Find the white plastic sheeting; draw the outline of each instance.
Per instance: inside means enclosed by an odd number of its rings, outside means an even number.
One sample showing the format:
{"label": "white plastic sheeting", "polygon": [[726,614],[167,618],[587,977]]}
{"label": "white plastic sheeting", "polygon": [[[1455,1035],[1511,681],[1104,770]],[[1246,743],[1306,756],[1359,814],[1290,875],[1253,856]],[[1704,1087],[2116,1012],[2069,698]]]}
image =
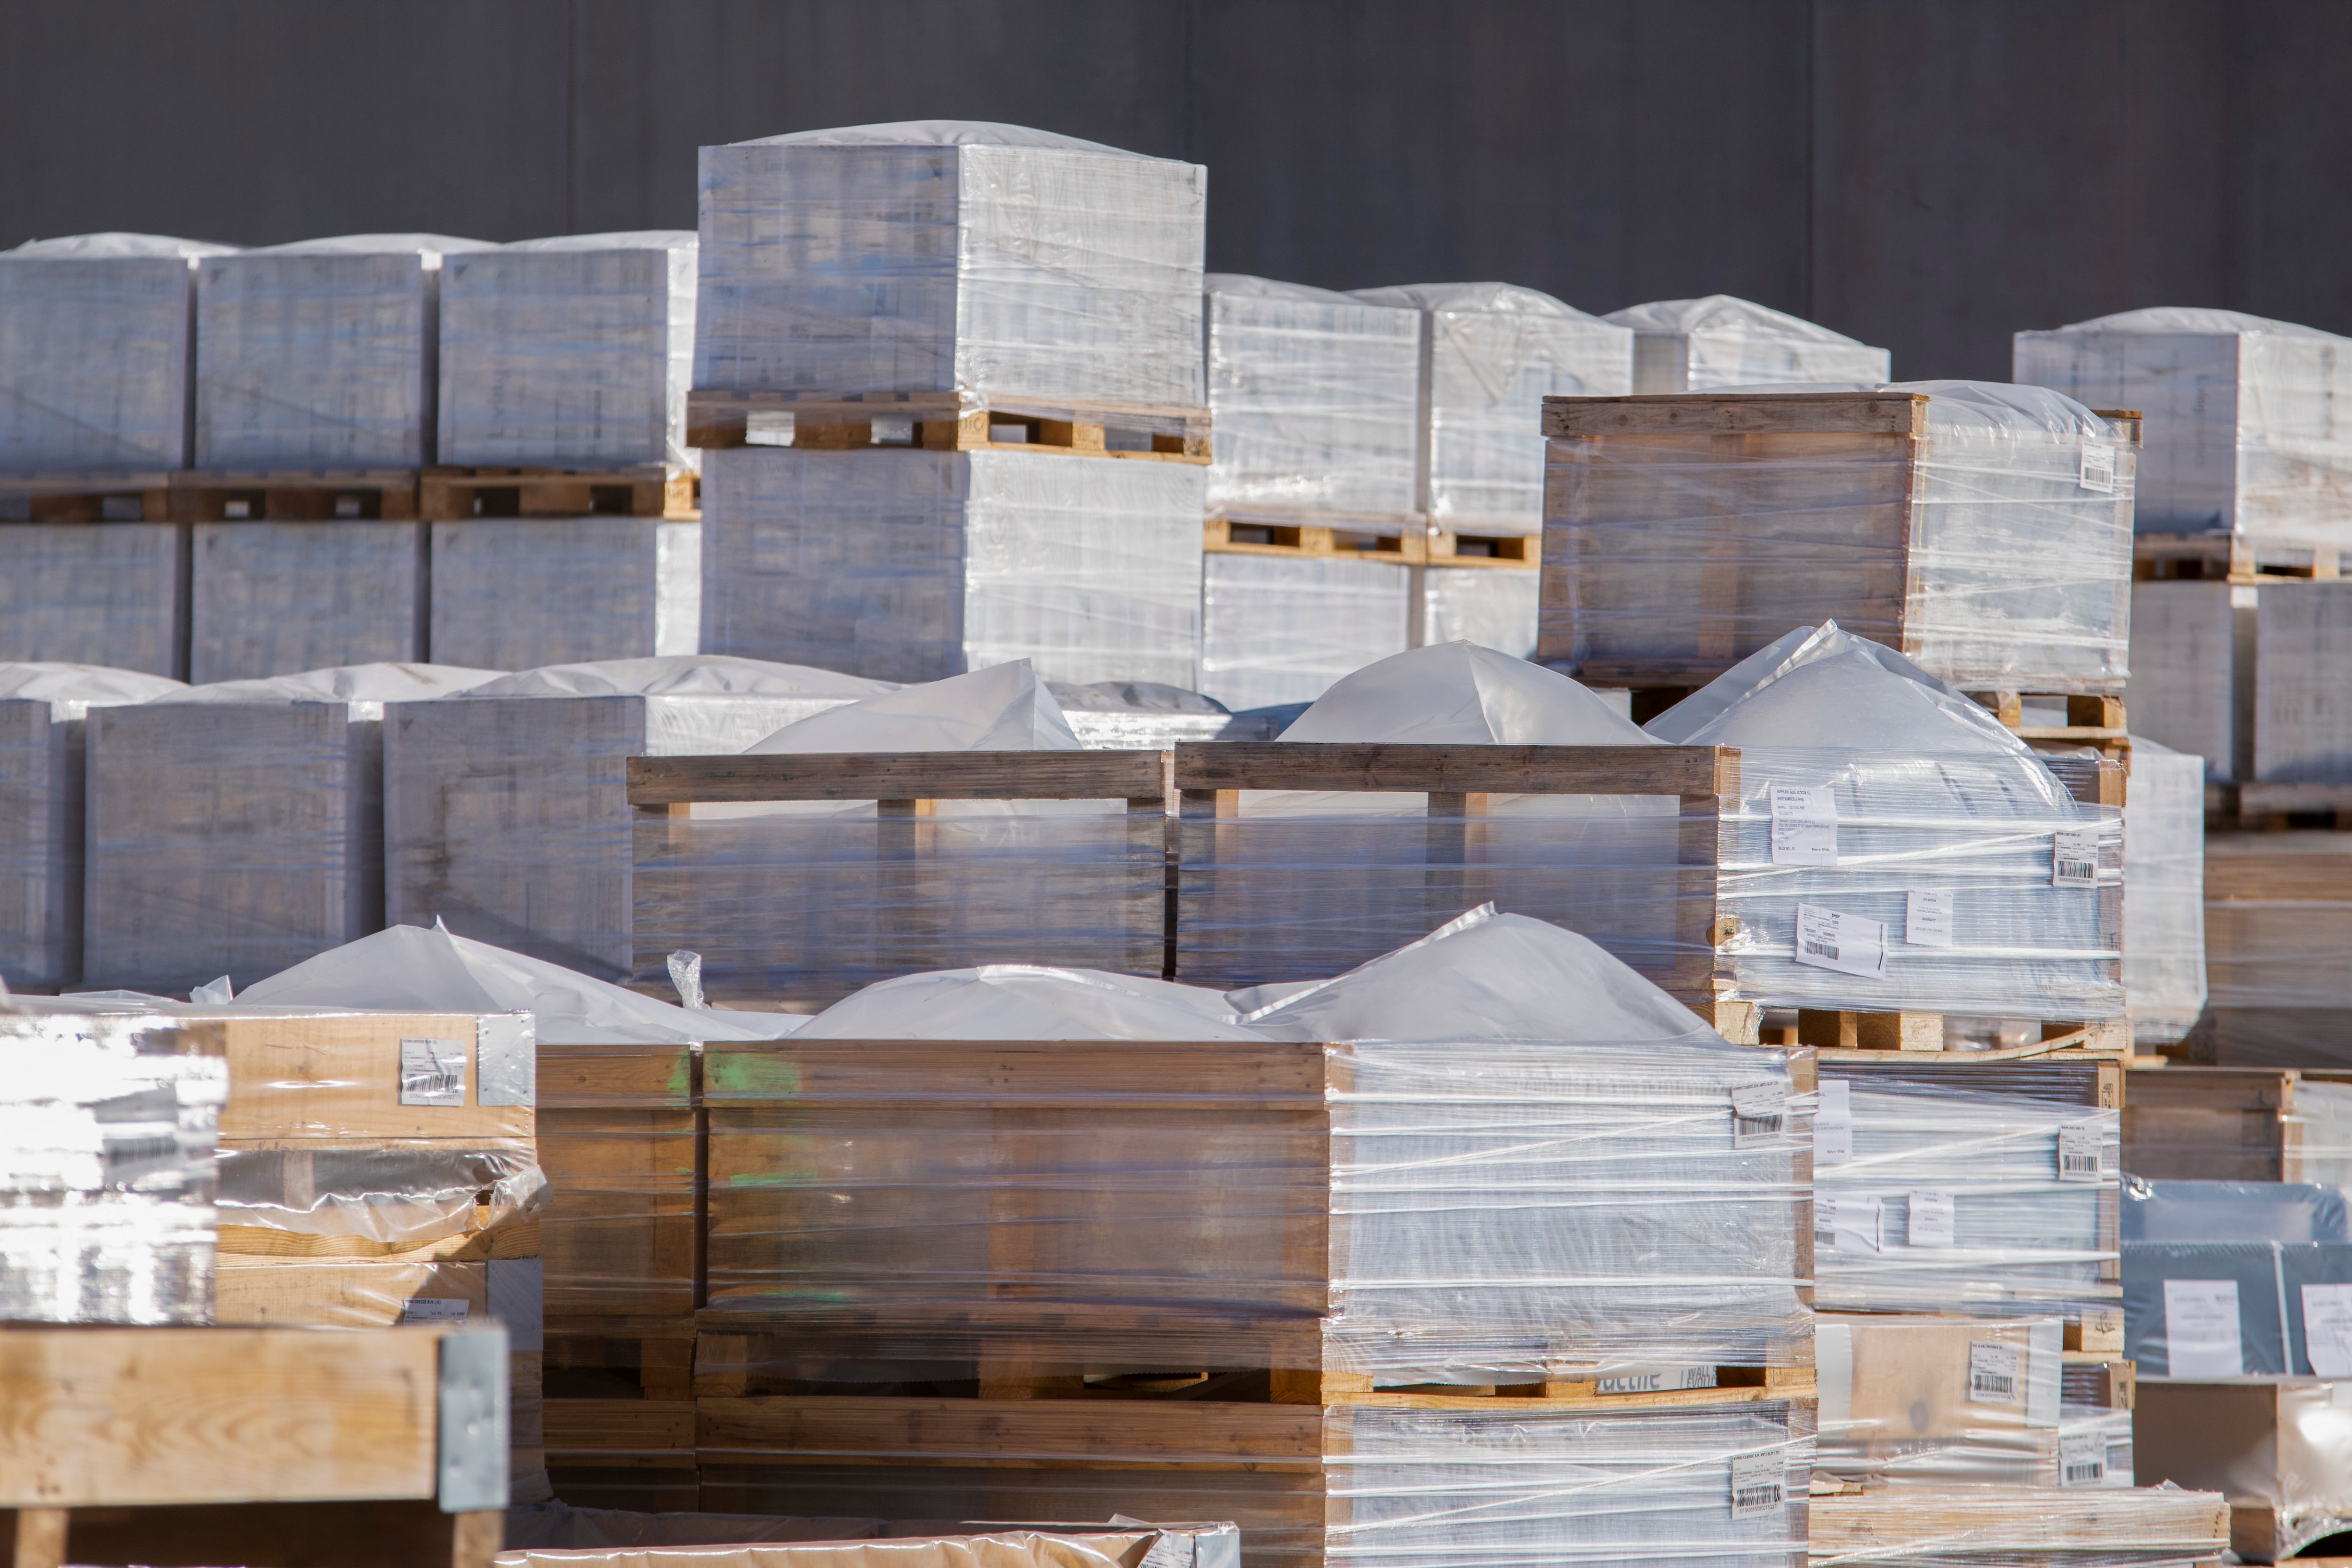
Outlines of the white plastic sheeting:
{"label": "white plastic sheeting", "polygon": [[214,469],[415,468],[433,460],[439,277],[445,254],[490,248],[485,243],[427,233],[341,236],[202,258],[197,265],[194,467]]}
{"label": "white plastic sheeting", "polygon": [[1010,412],[1021,399],[1188,411],[1202,407],[1202,309],[1206,170],[1011,125],[930,121],[807,132],[700,150],[700,302],[696,329],[696,386],[806,393],[934,392]]}
{"label": "white plastic sheeting", "polygon": [[1237,721],[1226,707],[1203,694],[1160,683],[1114,680],[1080,685],[1060,682],[1046,683],[1069,726],[1083,745],[1097,749],[1163,749],[1183,742],[1271,739],[1271,727],[1257,719]]}
{"label": "white plastic sheeting", "polygon": [[1411,567],[1377,562],[1211,552],[1202,556],[1200,597],[1202,621],[1201,689],[1236,710],[1315,700],[1343,676],[1407,648],[1409,640]]}
{"label": "white plastic sheeting", "polygon": [[195,257],[230,254],[236,247],[159,236],[116,233],[30,241],[0,255],[0,472],[74,469],[171,469],[186,462],[192,283]]}
{"label": "white plastic sheeting", "polygon": [[173,678],[184,672],[187,595],[186,529],[183,524],[123,522],[91,523],[6,523],[7,568],[0,574],[0,659],[100,665]]}
{"label": "white plastic sheeting", "polygon": [[1206,279],[1207,375],[1215,459],[1209,477],[1208,504],[1213,512],[1239,516],[1268,509],[1383,517],[1417,511],[1422,314],[1418,310],[1372,304],[1343,293],[1243,275],[1212,274]]}
{"label": "white plastic sheeting", "polygon": [[694,653],[699,646],[702,600],[701,522],[648,518],[591,516],[567,519],[475,520],[430,525],[430,649],[436,659],[509,668]]}
{"label": "white plastic sheeting", "polygon": [[1517,658],[1533,658],[1538,637],[1540,579],[1537,571],[1517,568],[1430,566],[1420,572],[1422,598],[1422,642],[1430,645],[1464,640],[1492,647]]}
{"label": "white plastic sheeting", "polygon": [[2095,319],[2052,331],[2018,332],[2013,339],[2014,379],[2052,387],[2095,407],[2139,410],[2146,417],[2137,525],[2144,532],[2223,531],[2352,542],[2352,339],[2235,311],[2161,306]]}
{"label": "white plastic sheeting", "polygon": [[1047,679],[1081,683],[1110,679],[1150,680],[1191,689],[1199,684],[1203,469],[1195,465],[1006,452],[814,452],[761,447],[716,451],[706,456],[704,490],[704,647],[709,651],[840,667],[872,679],[926,682],[1025,657]]}
{"label": "white plastic sheeting", "polygon": [[70,986],[80,979],[84,828],[84,722],[89,708],[145,701],[179,687],[175,680],[132,671],[68,663],[0,663],[0,982],[12,988]]}
{"label": "white plastic sheeting", "polygon": [[1286,742],[1653,745],[1657,742],[1579,683],[1549,669],[1469,642],[1451,642],[1391,657],[1339,680],[1284,731]]}
{"label": "white plastic sheeting", "polygon": [[1260,1037],[1236,1024],[1225,998],[1218,992],[1134,975],[1043,966],[1008,964],[916,973],[877,982],[826,1009],[797,1031],[795,1037],[812,1039],[1063,1040],[1235,1040]]}
{"label": "white plastic sheeting", "polygon": [[2264,597],[2303,590],[2307,584],[2273,579],[2259,584],[2210,581],[2141,581],[2133,583],[2128,704],[2133,733],[2204,759],[2208,779],[2226,784],[2253,777],[2259,609]]}
{"label": "white plastic sheeting", "polygon": [[1635,331],[1633,393],[1673,394],[1768,383],[1832,382],[1885,382],[1891,379],[1891,354],[1797,317],[1726,294],[1696,299],[1654,301],[1611,312],[1604,320]]}
{"label": "white plastic sheeting", "polygon": [[698,241],[692,231],[657,230],[570,236],[520,242],[449,257],[442,270],[439,328],[438,461],[453,464],[602,467],[662,463],[681,467],[692,460],[684,442],[685,399],[692,372]]}
{"label": "white plastic sheeting", "polygon": [[632,971],[631,811],[626,800],[625,761],[629,756],[730,753],[802,717],[888,690],[889,685],[814,668],[720,656],[678,655],[540,668],[481,683],[458,702],[406,702],[390,710],[384,744],[385,919],[398,925],[446,921],[453,931],[605,979],[625,978]]}
{"label": "white plastic sheeting", "polygon": [[876,695],[797,721],[742,749],[747,753],[830,753],[916,751],[1077,750],[1081,746],[1054,696],[1026,660],[1016,660],[959,677]]}
{"label": "white plastic sheeting", "polygon": [[193,524],[190,626],[190,679],[202,684],[252,679],[332,666],[419,661],[427,655],[426,523],[341,521],[330,522],[223,522]]}
{"label": "white plastic sheeting", "polygon": [[2267,782],[2352,782],[2352,710],[2344,700],[2352,684],[2352,580],[2280,584],[2258,590],[2252,745],[2255,778]]}
{"label": "white plastic sheeting", "polygon": [[2135,1042],[2142,1047],[2180,1040],[2199,1019],[2206,999],[2204,882],[2204,759],[2135,737],[2125,816],[2124,979]]}
{"label": "white plastic sheeting", "polygon": [[1633,391],[1633,332],[1585,314],[1540,291],[1500,283],[1438,283],[1356,290],[1355,297],[1369,303],[1414,309],[1424,312],[1422,382],[1423,430],[1419,506],[1435,527],[1479,533],[1529,535],[1542,531],[1545,472],[1540,400],[1547,395],[1622,395]]}

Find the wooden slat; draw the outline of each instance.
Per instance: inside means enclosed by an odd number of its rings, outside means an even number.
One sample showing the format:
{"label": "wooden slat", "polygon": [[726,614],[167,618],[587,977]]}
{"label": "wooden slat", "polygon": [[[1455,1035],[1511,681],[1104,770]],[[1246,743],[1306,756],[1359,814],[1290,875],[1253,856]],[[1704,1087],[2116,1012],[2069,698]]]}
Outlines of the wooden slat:
{"label": "wooden slat", "polygon": [[692,1103],[692,1054],[689,1047],[641,1045],[586,1046],[541,1042],[537,1047],[536,1100],[539,1110],[614,1107],[649,1110],[688,1108]]}
{"label": "wooden slat", "polygon": [[1325,1104],[1325,1047],[1317,1044],[1267,1041],[1155,1042],[1118,1041],[1006,1042],[799,1040],[709,1043],[705,1048],[705,1100],[714,1105],[938,1102],[947,1095],[957,1107],[1066,1105],[1076,1110],[1244,1107],[1269,1111],[1321,1110]]}
{"label": "wooden slat", "polygon": [[586,1464],[612,1456],[690,1453],[696,1441],[696,1411],[693,1400],[618,1399],[550,1399],[544,1405],[545,1445],[552,1463]]}
{"label": "wooden slat", "polygon": [[1074,751],[1070,752],[990,752],[631,757],[628,761],[628,798],[633,806],[803,800],[992,799],[1139,799],[1165,794],[1164,752],[1148,751]]}
{"label": "wooden slat", "polygon": [[[476,1105],[477,1015],[335,1012],[322,1010],[315,1014],[267,1014],[191,1020],[191,1026],[219,1029],[229,1065],[230,1096],[219,1120],[220,1138],[280,1144],[289,1140],[418,1139],[449,1140],[529,1139],[535,1124],[532,1107]],[[400,1091],[401,1041],[407,1037],[460,1041],[468,1065],[467,1103],[461,1106],[402,1105]]]}
{"label": "wooden slat", "polygon": [[1805,394],[1694,394],[1601,397],[1548,396],[1544,399],[1543,434],[1552,437],[1683,435],[1696,437],[1773,435],[1873,434],[1912,436],[1924,431],[1928,397],[1923,394],[1877,392]]}
{"label": "wooden slat", "polygon": [[1288,743],[1277,742],[1181,743],[1175,749],[1175,784],[1182,791],[1260,790],[1433,792],[1466,794],[1570,794],[1707,796],[1719,795],[1726,767],[1738,769],[1737,749],[1702,746],[1552,746]]}
{"label": "wooden slat", "polygon": [[841,1464],[845,1462],[1072,1468],[1183,1468],[1190,1470],[1319,1471],[1325,1418],[1320,1406],[1180,1402],[853,1398],[773,1395],[753,1398],[706,1398],[698,1402],[698,1449],[702,1463]]}

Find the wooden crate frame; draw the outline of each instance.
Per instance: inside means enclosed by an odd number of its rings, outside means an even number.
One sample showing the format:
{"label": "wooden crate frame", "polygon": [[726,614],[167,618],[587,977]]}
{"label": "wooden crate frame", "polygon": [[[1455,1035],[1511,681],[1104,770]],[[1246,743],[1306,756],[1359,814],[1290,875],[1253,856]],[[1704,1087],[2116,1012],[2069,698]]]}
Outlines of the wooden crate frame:
{"label": "wooden crate frame", "polygon": [[[1212,460],[1209,412],[1199,408],[1149,408],[1010,398],[971,399],[953,392],[915,393],[805,394],[695,389],[688,394],[686,441],[699,449],[786,443],[752,438],[759,422],[791,416],[793,448],[835,451],[1015,451],[1206,465]],[[1025,430],[1024,441],[999,441],[992,436],[992,427],[1018,424]],[[1142,447],[1109,446],[1112,432],[1146,440]],[[892,440],[875,427],[905,426],[905,437]]]}

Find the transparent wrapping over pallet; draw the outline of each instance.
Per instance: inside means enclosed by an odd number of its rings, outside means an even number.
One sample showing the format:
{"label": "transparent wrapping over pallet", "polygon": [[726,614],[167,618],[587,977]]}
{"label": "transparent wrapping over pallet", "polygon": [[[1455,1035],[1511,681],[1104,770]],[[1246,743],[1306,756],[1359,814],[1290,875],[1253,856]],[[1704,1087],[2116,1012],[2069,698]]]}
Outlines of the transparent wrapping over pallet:
{"label": "transparent wrapping over pallet", "polygon": [[124,522],[104,524],[12,522],[5,524],[9,570],[0,575],[0,656],[11,660],[66,662],[130,669],[171,679],[184,674],[187,574],[184,524]]}
{"label": "transparent wrapping over pallet", "polygon": [[2352,1300],[2352,1248],[2343,1195],[2331,1186],[2262,1182],[2146,1182],[2128,1181],[2123,1205],[2123,1271],[2127,1352],[2147,1378],[2181,1380],[2352,1375],[2352,1336],[2344,1331],[2344,1310]]}
{"label": "transparent wrapping over pallet", "polygon": [[2063,1317],[2070,1324],[2117,1304],[2119,1112],[2015,1094],[1873,1079],[1869,1070],[1824,1066],[1813,1131],[1816,1302],[1824,1311],[1935,1313],[1987,1318]]}
{"label": "transparent wrapping over pallet", "polygon": [[1269,1041],[1212,1027],[1203,1044],[835,1041],[822,1019],[785,1042],[708,1047],[705,1082],[711,1120],[709,1275],[702,1371],[849,1383],[998,1375],[991,1366],[1047,1371],[1186,1366],[1327,1369],[1391,1384],[1528,1382],[1657,1366],[1807,1364],[1811,1317],[1798,1299],[1801,1148],[1785,1120],[1790,1068],[1782,1053],[1717,1043],[1321,1045]]}
{"label": "transparent wrapping over pallet", "polygon": [[193,275],[196,256],[229,254],[235,247],[160,236],[102,234],[29,242],[0,255],[0,473],[89,469],[172,469],[186,461]]}
{"label": "transparent wrapping over pallet", "polygon": [[217,1037],[152,1016],[99,1017],[26,1012],[13,1006],[0,1012],[0,1319],[47,1322],[200,1323],[212,1310],[216,1138],[231,1076]]}
{"label": "transparent wrapping over pallet", "polygon": [[690,463],[684,441],[685,402],[692,371],[698,242],[690,230],[577,235],[521,242],[450,257],[442,269],[439,324],[438,461],[448,464],[583,467]]}
{"label": "transparent wrapping over pallet", "polygon": [[2125,808],[2125,884],[2123,976],[2135,1042],[2144,1045],[2179,1041],[2194,1026],[2206,1001],[2204,881],[2204,760],[2136,737],[2133,744],[2131,782]]}
{"label": "transparent wrapping over pallet", "polygon": [[426,657],[426,522],[341,521],[331,522],[224,522],[194,524],[190,575],[190,679],[197,684],[262,679],[338,666],[420,662]]}
{"label": "transparent wrapping over pallet", "polygon": [[1452,567],[1431,565],[1421,572],[1423,647],[1463,640],[1526,659],[1534,658],[1538,641],[1540,577],[1537,571],[1517,568]]}
{"label": "transparent wrapping over pallet", "polygon": [[1050,692],[1076,739],[1091,749],[1163,749],[1181,742],[1271,738],[1267,725],[1261,720],[1237,720],[1226,706],[1201,693],[1152,682],[1108,681],[1081,685],[1049,681]]}
{"label": "transparent wrapping over pallet", "polygon": [[1171,1568],[1239,1568],[1237,1532],[1232,1524],[1165,1525],[1067,1524],[995,1527],[982,1523],[778,1517],[569,1508],[559,1502],[545,1510],[515,1511],[507,1526],[508,1549],[491,1561],[496,1568],[1117,1568],[1165,1562]]}
{"label": "transparent wrapping over pallet", "polygon": [[2252,747],[2254,777],[2267,783],[2352,783],[2352,714],[2347,713],[2342,694],[2352,680],[2352,582],[2317,581],[2292,584],[2289,591],[2257,591]]}
{"label": "transparent wrapping over pallet", "polygon": [[2133,584],[2128,715],[2136,746],[2151,742],[2203,758],[2207,779],[2223,784],[2254,777],[2254,734],[2259,608],[2262,599],[2283,589],[2301,590],[2310,585],[2272,578],[2265,584],[2202,580],[2136,581]]}
{"label": "transparent wrapping over pallet", "polygon": [[1548,395],[1618,395],[1633,391],[1633,333],[1630,331],[1586,314],[1535,289],[1497,283],[1437,283],[1355,290],[1354,297],[1370,304],[1413,309],[1423,313],[1421,479],[1419,504],[1433,527],[1484,534],[1532,535],[1543,531],[1545,469],[1540,422],[1542,399]]}
{"label": "transparent wrapping over pallet", "polygon": [[2208,1005],[2216,1062],[2229,1066],[2352,1067],[2352,832],[2301,831],[2290,833],[2224,833],[2207,838],[2205,884]]}
{"label": "transparent wrapping over pallet", "polygon": [[2145,1472],[2181,1486],[2225,1494],[2243,1524],[2235,1549],[2248,1558],[2265,1557],[2279,1563],[2323,1555],[2322,1541],[2341,1532],[2352,1519],[2352,1431],[2343,1415],[2352,1391],[2345,1382],[2189,1384],[2149,1383],[2137,1400]]}
{"label": "transparent wrapping over pallet", "polygon": [[2224,531],[2300,539],[2352,539],[2352,340],[2310,328],[2227,310],[2164,307],[2099,318],[2053,331],[2017,332],[2013,341],[2014,380],[2051,387],[2092,405],[2141,411],[2146,422],[2145,480],[2137,503],[2138,528],[2145,532]]}
{"label": "transparent wrapping over pallet", "polygon": [[[2041,692],[2118,690],[2126,675],[2135,447],[2113,423],[2044,388],[1941,380],[1876,387],[1754,388],[1671,402],[1554,405],[1581,433],[1552,438],[1545,502],[1543,656],[1549,661],[1640,673],[1637,684],[1696,685],[1796,626],[1829,620],[1894,647],[1959,688]],[[1927,397],[1923,426],[1904,395]]]}
{"label": "transparent wrapping over pallet", "polygon": [[1213,512],[1244,515],[1259,509],[1380,516],[1417,510],[1421,311],[1372,304],[1345,294],[1243,275],[1212,274],[1205,280],[1208,400],[1214,424],[1214,462],[1209,474],[1207,503]]}
{"label": "transparent wrapping over pallet", "polygon": [[1316,700],[1339,678],[1405,649],[1409,640],[1411,567],[1382,563],[1212,552],[1202,556],[1200,682],[1203,690],[1235,710]]}
{"label": "transparent wrapping over pallet", "polygon": [[1024,657],[1046,678],[1081,683],[1115,679],[1196,687],[1200,657],[1202,470],[1196,465],[1003,452],[825,452],[753,447],[709,453],[704,468],[704,648],[709,651],[837,668],[877,679],[926,682]]}
{"label": "transparent wrapping over pallet", "polygon": [[805,132],[700,150],[700,273],[694,382],[699,387],[826,395],[938,392],[1008,412],[1022,399],[1185,411],[1202,407],[1202,315],[1206,170],[1043,132],[978,121],[927,121]]}
{"label": "transparent wrapping over pallet", "polygon": [[1883,383],[1891,379],[1891,357],[1887,350],[1870,347],[1810,321],[1737,298],[1719,294],[1699,299],[1655,301],[1612,311],[1604,320],[1634,330],[1634,394],[1671,394],[1770,384],[1821,382]]}
{"label": "transparent wrapping over pallet", "polygon": [[692,655],[699,646],[702,594],[701,523],[696,521],[590,516],[566,519],[479,520],[429,524],[430,625],[427,645],[440,661],[517,670],[590,661]]}
{"label": "transparent wrapping over pallet", "polygon": [[2187,1491],[2169,1487],[2126,1489],[1969,1486],[1932,1492],[1907,1489],[1811,1500],[1809,1548],[1812,1563],[1847,1568],[2168,1568],[2221,1558],[2231,1542],[2231,1505],[2221,1493]]}

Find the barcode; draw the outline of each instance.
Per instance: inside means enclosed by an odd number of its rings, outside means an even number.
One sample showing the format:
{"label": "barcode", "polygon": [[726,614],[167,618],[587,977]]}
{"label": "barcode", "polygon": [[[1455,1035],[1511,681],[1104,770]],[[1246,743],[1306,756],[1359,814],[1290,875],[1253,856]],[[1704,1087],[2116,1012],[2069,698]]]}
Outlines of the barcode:
{"label": "barcode", "polygon": [[2012,1401],[2015,1396],[2015,1380],[2013,1376],[1998,1374],[1979,1370],[1971,1373],[1970,1396],[1986,1395],[2001,1402]]}
{"label": "barcode", "polygon": [[442,1064],[436,1063],[427,1068],[404,1069],[402,1076],[403,1095],[446,1096],[462,1093],[464,1086],[462,1071],[453,1070]]}
{"label": "barcode", "polygon": [[2101,1173],[2101,1159],[2096,1152],[2061,1151],[2061,1176],[2083,1175],[2095,1177]]}
{"label": "barcode", "polygon": [[1778,1506],[1783,1500],[1781,1485],[1777,1482],[1766,1482],[1745,1487],[1734,1491],[1733,1506],[1737,1512]]}
{"label": "barcode", "polygon": [[1833,943],[1816,939],[1806,941],[1803,944],[1804,951],[1815,956],[1835,961],[1840,957],[1839,947]]}
{"label": "barcode", "polygon": [[2105,1474],[2104,1462],[2099,1460],[2070,1461],[2063,1465],[2062,1484],[2070,1485],[2102,1479]]}
{"label": "barcode", "polygon": [[2057,874],[2060,880],[2088,881],[2096,881],[2097,866],[2095,861],[2061,859],[2057,863]]}
{"label": "barcode", "polygon": [[1768,1117],[1744,1115],[1735,1112],[1735,1142],[1752,1138],[1777,1136],[1782,1129],[1782,1118],[1777,1115]]}

